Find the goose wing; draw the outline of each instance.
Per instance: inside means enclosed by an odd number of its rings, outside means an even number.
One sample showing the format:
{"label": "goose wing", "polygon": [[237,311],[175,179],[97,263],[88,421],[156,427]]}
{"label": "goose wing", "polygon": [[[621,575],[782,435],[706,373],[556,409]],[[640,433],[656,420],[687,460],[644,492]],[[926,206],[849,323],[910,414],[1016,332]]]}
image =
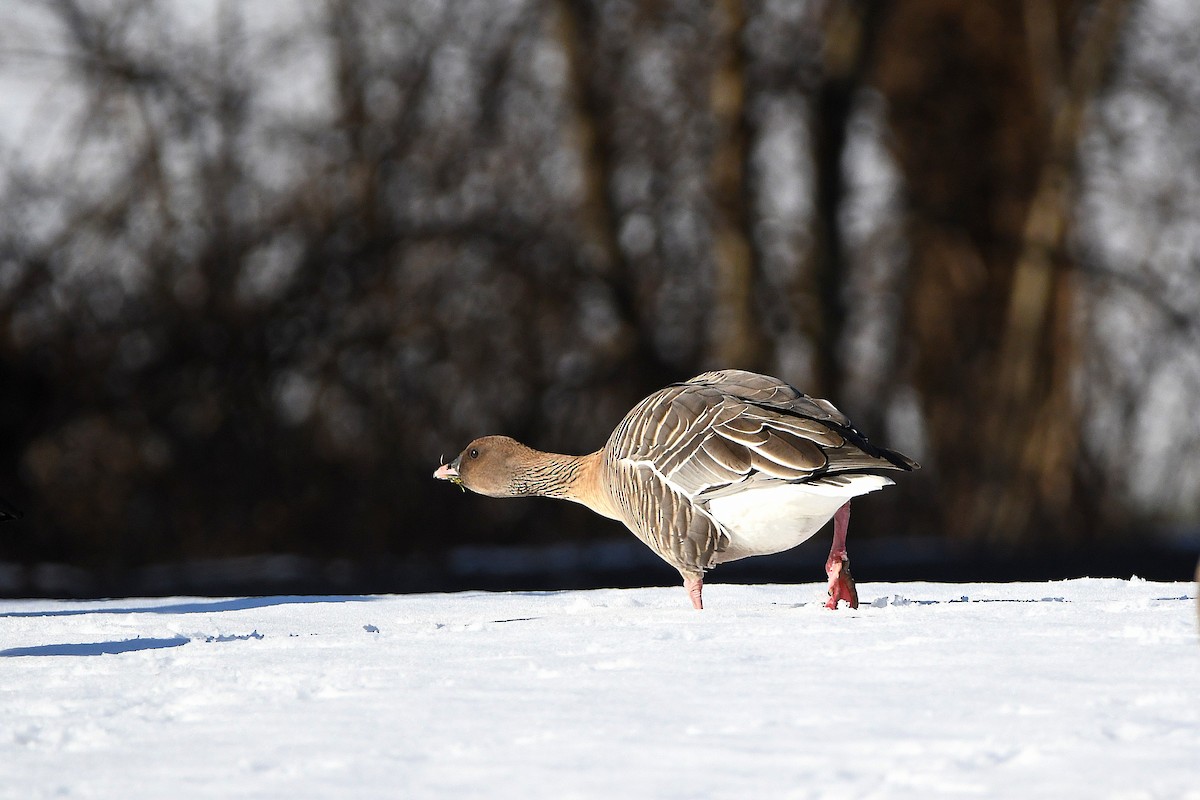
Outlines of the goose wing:
{"label": "goose wing", "polygon": [[614,432],[605,451],[615,482],[613,494],[631,529],[665,559],[684,572],[698,572],[709,567],[728,544],[728,534],[707,511],[708,499],[772,481],[797,482],[838,482],[838,475],[917,468],[915,462],[897,453],[872,446],[830,402],[806,396],[787,383],[768,376],[736,369],[706,373],[651,394],[631,411]]}

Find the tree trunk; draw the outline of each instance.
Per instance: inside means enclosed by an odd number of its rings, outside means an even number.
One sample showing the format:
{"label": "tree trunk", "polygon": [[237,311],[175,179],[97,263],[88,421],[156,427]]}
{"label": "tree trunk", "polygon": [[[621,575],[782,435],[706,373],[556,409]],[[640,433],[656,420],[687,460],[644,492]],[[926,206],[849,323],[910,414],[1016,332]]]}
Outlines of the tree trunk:
{"label": "tree trunk", "polygon": [[745,23],[745,12],[741,0],[723,0],[716,5],[714,15],[719,33],[721,60],[712,77],[710,97],[716,135],[711,175],[714,209],[714,323],[711,328],[708,361],[717,368],[735,367],[761,371],[769,362],[768,341],[757,319],[754,289],[757,282],[756,259],[748,236],[749,220],[747,205],[746,166],[750,135],[746,113],[746,68],[741,44]]}
{"label": "tree trunk", "polygon": [[961,538],[1015,546],[1080,538],[1091,521],[1075,464],[1079,445],[1079,413],[1070,385],[1077,358],[1073,313],[1073,261],[1065,245],[1074,199],[1074,156],[1087,103],[1099,87],[1119,29],[1124,0],[1029,0],[1025,3],[912,0],[894,6],[880,40],[877,83],[887,100],[896,156],[906,181],[912,254],[908,315],[916,347],[915,384],[923,399],[933,464],[940,486],[944,529]]}

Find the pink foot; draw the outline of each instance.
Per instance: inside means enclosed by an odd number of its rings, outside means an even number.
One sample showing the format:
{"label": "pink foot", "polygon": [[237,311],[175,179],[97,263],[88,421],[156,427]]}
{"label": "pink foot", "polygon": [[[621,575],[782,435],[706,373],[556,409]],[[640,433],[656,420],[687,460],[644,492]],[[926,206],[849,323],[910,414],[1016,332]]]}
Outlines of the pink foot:
{"label": "pink foot", "polygon": [[839,600],[843,600],[853,609],[858,608],[859,603],[855,583],[850,571],[849,560],[845,544],[851,505],[847,502],[834,514],[834,539],[826,565],[826,572],[829,580],[828,587],[829,598],[824,607],[833,610],[837,608]]}
{"label": "pink foot", "polygon": [[832,610],[837,609],[839,600],[844,600],[851,609],[858,608],[859,603],[855,583],[850,571],[849,559],[844,550],[839,554],[831,553],[826,565],[826,571],[829,579],[828,588],[829,599],[825,602],[825,607]]}
{"label": "pink foot", "polygon": [[684,586],[692,603],[694,609],[703,610],[702,593],[703,582],[701,576],[692,577],[684,575]]}

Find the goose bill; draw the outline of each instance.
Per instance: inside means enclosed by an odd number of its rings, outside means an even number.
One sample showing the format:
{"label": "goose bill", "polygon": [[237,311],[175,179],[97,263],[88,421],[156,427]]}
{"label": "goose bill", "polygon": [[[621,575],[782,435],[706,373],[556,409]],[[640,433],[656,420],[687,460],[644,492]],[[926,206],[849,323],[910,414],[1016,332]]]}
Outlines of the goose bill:
{"label": "goose bill", "polygon": [[461,486],[462,482],[458,469],[459,462],[459,458],[455,458],[451,463],[443,464],[432,474],[435,479],[448,480],[453,483]]}

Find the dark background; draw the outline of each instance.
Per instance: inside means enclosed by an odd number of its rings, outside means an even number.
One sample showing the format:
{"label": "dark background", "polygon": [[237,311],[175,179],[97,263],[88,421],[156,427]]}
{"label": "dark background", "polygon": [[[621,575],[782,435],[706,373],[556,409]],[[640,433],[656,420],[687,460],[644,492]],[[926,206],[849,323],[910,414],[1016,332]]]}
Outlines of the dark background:
{"label": "dark background", "polygon": [[[431,470],[478,434],[506,433],[547,451],[593,451],[636,400],[667,383],[719,366],[763,370],[836,403],[872,438],[916,457],[925,469],[856,504],[851,543],[858,579],[994,580],[1105,575],[1188,579],[1200,542],[1200,44],[1200,12],[1188,0],[907,0],[903,2],[546,0],[404,3],[364,0],[298,3],[18,0],[0,10],[0,494],[27,513],[0,526],[0,593],[11,596],[534,588],[674,582],[677,576],[617,525],[564,502],[484,499],[431,480]],[[787,554],[722,567],[716,581],[819,580],[825,536]]]}

